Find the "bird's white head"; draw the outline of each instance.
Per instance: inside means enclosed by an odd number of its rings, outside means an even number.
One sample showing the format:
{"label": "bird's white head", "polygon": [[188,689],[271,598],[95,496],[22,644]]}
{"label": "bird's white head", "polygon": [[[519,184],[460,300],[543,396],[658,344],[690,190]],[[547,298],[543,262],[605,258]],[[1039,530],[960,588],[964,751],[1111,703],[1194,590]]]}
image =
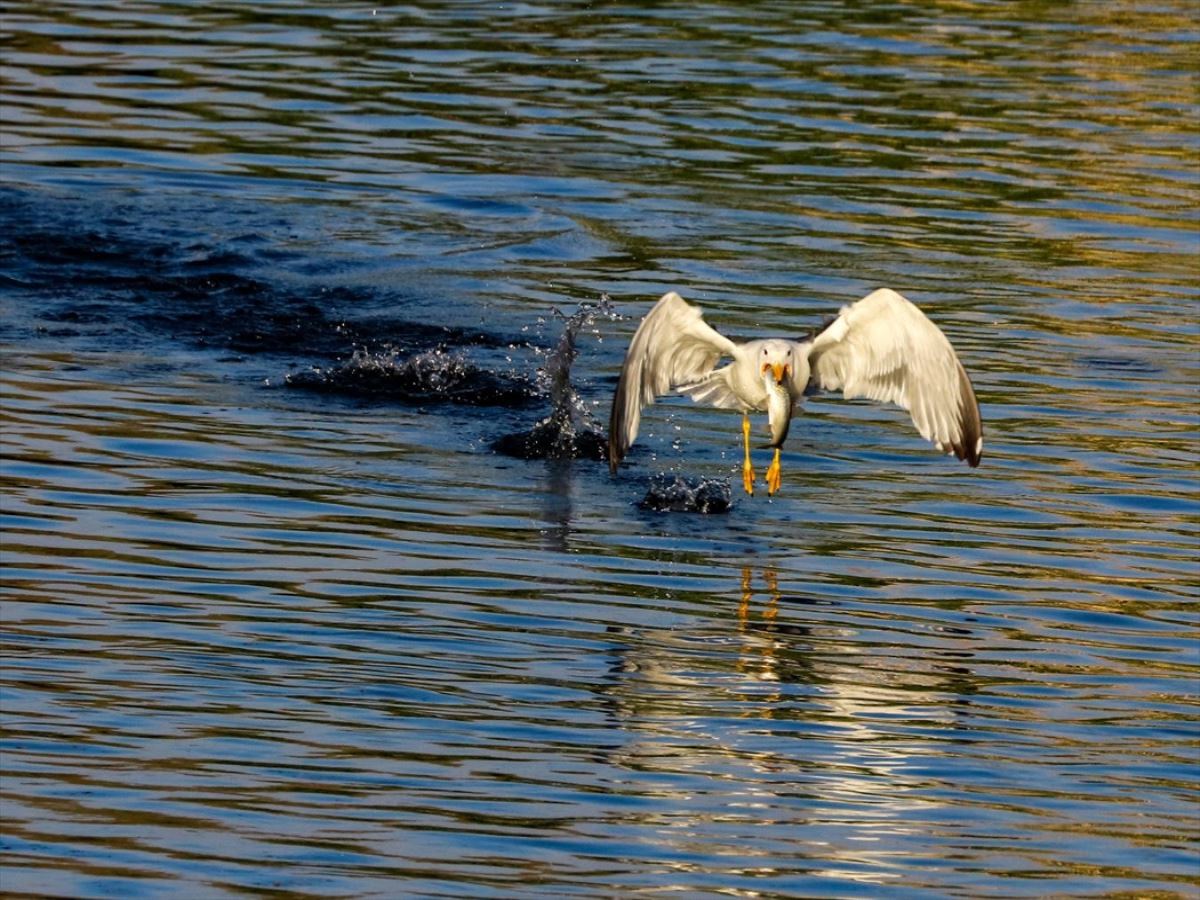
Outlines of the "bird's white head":
{"label": "bird's white head", "polygon": [[796,366],[793,345],[790,341],[774,340],[761,341],[757,362],[760,373],[769,392],[772,385],[784,386],[794,373]]}

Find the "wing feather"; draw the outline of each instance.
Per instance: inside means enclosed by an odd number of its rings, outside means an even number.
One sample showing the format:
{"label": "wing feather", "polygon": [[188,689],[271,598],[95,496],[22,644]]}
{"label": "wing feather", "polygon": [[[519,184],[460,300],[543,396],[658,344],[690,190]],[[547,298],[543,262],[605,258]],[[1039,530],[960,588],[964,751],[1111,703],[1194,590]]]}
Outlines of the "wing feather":
{"label": "wing feather", "polygon": [[730,381],[731,366],[715,370],[697,382],[679,384],[674,387],[679,393],[689,396],[694,402],[701,403],[720,409],[745,409],[745,404],[734,391]]}
{"label": "wing feather", "polygon": [[824,390],[841,390],[846,399],[864,398],[896,404],[909,411],[918,433],[944,451],[977,467],[982,454],[982,424],[976,398],[968,376],[946,336],[913,304],[894,290],[882,289],[843,309],[838,317],[814,338],[809,357],[813,381]]}
{"label": "wing feather", "polygon": [[724,370],[713,371],[721,356],[733,356],[735,345],[704,322],[700,309],[687,303],[677,292],[667,292],[640,323],[627,352],[613,400],[609,432],[609,466],[614,472],[638,433],[642,408],[677,386],[694,397],[721,407],[728,404],[731,394]]}

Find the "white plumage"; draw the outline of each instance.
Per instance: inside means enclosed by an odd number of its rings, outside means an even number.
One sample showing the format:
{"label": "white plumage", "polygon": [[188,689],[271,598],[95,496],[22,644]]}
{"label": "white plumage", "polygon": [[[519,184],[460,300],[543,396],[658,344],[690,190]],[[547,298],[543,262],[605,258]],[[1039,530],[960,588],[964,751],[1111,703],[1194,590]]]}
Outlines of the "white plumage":
{"label": "white plumage", "polygon": [[[842,309],[835,319],[808,341],[766,339],[737,344],[706,324],[700,311],[674,292],[666,293],[643,319],[630,344],[614,396],[610,424],[609,461],[614,473],[637,435],[642,409],[672,389],[708,405],[742,411],[745,454],[743,473],[746,493],[753,493],[754,477],[749,455],[749,411],[767,411],[775,457],[766,474],[769,494],[780,488],[779,449],[786,437],[796,403],[810,387],[841,391],[846,399],[864,398],[897,404],[910,412],[918,433],[941,449],[977,467],[982,453],[982,423],[971,383],[946,336],[916,306],[894,290],[881,289]],[[731,361],[717,369],[722,357]]]}

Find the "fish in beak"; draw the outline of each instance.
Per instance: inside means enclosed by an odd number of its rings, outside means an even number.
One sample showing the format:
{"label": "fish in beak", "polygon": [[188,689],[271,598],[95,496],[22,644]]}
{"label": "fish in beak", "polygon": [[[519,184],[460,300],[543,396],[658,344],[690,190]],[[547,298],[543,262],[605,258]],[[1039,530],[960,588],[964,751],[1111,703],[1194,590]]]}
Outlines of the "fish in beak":
{"label": "fish in beak", "polygon": [[786,438],[794,408],[794,399],[785,379],[788,373],[788,366],[781,364],[772,364],[771,369],[772,380],[767,382],[767,394],[768,427],[771,437],[769,447],[778,448]]}
{"label": "fish in beak", "polygon": [[764,363],[762,367],[762,372],[764,376],[770,371],[777,385],[784,385],[784,379],[790,375],[790,366],[786,364],[777,362],[773,363]]}

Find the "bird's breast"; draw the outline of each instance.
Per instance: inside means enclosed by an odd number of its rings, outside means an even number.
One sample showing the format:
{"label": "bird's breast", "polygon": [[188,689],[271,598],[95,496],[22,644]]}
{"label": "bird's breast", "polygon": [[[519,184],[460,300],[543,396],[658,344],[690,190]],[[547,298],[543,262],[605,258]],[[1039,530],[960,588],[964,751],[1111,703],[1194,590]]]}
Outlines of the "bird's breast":
{"label": "bird's breast", "polygon": [[764,411],[768,409],[769,394],[761,374],[757,371],[753,358],[748,358],[744,364],[736,365],[731,373],[731,381],[730,386],[737,397],[744,405],[747,410]]}

